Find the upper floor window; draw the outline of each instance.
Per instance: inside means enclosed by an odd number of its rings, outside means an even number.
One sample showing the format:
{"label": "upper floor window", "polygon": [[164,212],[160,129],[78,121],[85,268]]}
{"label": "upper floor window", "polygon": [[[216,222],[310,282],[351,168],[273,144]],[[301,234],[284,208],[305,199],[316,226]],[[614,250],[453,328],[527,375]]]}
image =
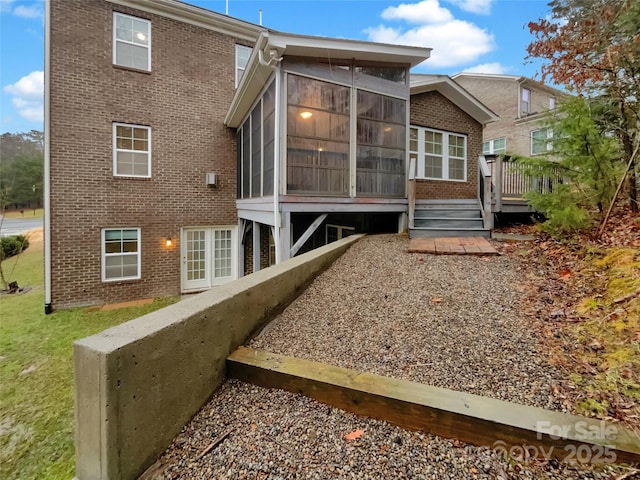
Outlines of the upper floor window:
{"label": "upper floor window", "polygon": [[543,128],[531,132],[531,154],[534,155],[550,152],[553,148],[553,133],[552,129],[548,128]]}
{"label": "upper floor window", "polygon": [[529,89],[523,88],[521,90],[521,113],[526,115],[530,113],[530,105],[531,93]]}
{"label": "upper floor window", "polygon": [[498,154],[506,152],[506,137],[501,137],[499,138],[493,139],[483,142],[482,151],[483,155],[489,154]]}
{"label": "upper floor window", "polygon": [[127,228],[125,229],[118,228],[114,229],[102,229],[102,281],[132,280],[141,278],[140,233],[140,228]]}
{"label": "upper floor window", "polygon": [[443,180],[466,181],[467,153],[467,136],[424,128],[412,127],[410,131],[410,156],[417,166],[416,178]]}
{"label": "upper floor window", "polygon": [[113,22],[113,64],[147,71],[151,71],[151,22],[147,20],[115,12],[114,11]]}
{"label": "upper floor window", "polygon": [[236,45],[236,63],[235,86],[238,86],[246,68],[247,64],[252,52],[252,48],[240,45]]}
{"label": "upper floor window", "polygon": [[151,177],[151,127],[114,123],[113,126],[113,152],[114,150],[113,167],[115,176],[144,177]]}

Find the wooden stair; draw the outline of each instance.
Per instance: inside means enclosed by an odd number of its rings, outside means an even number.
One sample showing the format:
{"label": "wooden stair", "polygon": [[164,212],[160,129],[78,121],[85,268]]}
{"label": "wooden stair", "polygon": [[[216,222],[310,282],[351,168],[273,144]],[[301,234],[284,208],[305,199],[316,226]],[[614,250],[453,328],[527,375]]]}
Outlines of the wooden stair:
{"label": "wooden stair", "polygon": [[[383,420],[407,429],[424,431],[447,438],[455,438],[474,445],[505,449],[526,447],[530,455],[548,459],[553,458],[564,459],[577,451],[591,452],[591,455],[574,455],[573,460],[588,463],[595,459],[611,458],[611,453],[615,454],[614,461],[618,463],[632,463],[640,461],[640,444],[637,435],[620,425],[589,418],[521,405],[481,396],[434,387],[422,384],[280,355],[241,346],[227,358],[227,376],[263,387],[283,389],[350,412]],[[604,448],[609,455],[603,455]]]}
{"label": "wooden stair", "polygon": [[476,199],[467,200],[426,200],[416,202],[413,225],[409,228],[410,238],[472,237],[490,238],[490,230],[484,228],[482,211]]}

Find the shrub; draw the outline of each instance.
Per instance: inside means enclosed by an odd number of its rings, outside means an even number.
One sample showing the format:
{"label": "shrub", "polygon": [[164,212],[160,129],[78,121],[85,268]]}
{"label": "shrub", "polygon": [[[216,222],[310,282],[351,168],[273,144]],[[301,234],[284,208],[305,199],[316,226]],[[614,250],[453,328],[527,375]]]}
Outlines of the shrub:
{"label": "shrub", "polygon": [[23,235],[19,235],[15,236],[8,236],[0,238],[1,248],[0,253],[2,261],[3,260],[19,254],[28,248],[29,242],[27,238]]}

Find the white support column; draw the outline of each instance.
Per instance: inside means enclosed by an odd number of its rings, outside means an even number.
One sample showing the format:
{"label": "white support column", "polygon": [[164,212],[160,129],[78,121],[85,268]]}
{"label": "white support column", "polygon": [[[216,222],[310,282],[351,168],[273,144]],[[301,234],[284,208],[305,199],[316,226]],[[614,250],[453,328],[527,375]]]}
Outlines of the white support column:
{"label": "white support column", "polygon": [[258,272],[260,269],[260,224],[256,221],[252,222],[253,236],[252,234],[253,242],[253,273]]}
{"label": "white support column", "polygon": [[238,252],[237,263],[237,277],[240,278],[244,276],[244,263],[245,255],[244,240],[246,224],[246,220],[242,219],[239,219],[238,224],[237,247]]}
{"label": "white support column", "polygon": [[280,232],[279,238],[280,244],[280,256],[278,259],[279,263],[287,260],[290,258],[291,244],[291,212],[282,212],[281,217],[283,225],[279,226]]}

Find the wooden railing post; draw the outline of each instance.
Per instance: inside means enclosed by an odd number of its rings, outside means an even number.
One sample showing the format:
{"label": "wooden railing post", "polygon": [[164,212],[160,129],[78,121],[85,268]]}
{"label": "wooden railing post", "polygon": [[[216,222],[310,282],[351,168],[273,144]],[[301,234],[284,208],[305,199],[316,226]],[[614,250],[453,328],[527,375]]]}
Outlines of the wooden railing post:
{"label": "wooden railing post", "polygon": [[409,164],[408,187],[408,199],[409,221],[409,227],[410,229],[414,227],[415,210],[416,192],[416,184],[415,175],[416,163],[415,158],[411,158]]}
{"label": "wooden railing post", "polygon": [[478,159],[478,197],[480,205],[482,209],[483,225],[485,229],[491,229],[493,225],[492,202],[491,188],[492,180],[490,171],[486,160],[484,156],[480,155]]}
{"label": "wooden railing post", "polygon": [[502,211],[503,185],[503,156],[499,154],[496,157],[494,165],[494,172],[495,198],[495,209],[498,213]]}

